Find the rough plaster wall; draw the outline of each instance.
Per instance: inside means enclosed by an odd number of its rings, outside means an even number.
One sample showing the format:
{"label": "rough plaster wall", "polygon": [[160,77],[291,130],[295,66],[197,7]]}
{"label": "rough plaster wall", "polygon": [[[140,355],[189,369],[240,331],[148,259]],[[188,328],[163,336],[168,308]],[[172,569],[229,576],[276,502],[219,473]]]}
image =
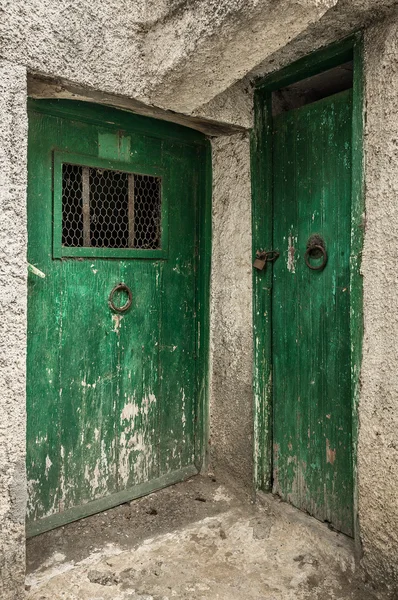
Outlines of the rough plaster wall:
{"label": "rough plaster wall", "polygon": [[397,4],[395,0],[198,0],[181,5],[180,9],[167,15],[164,20],[149,31],[145,41],[145,54],[151,57],[155,66],[150,88],[146,91],[151,102],[161,106],[173,105],[174,110],[191,113],[198,110],[236,82],[248,76],[252,77],[276,67],[278,58],[284,57],[285,64],[328,43],[338,40],[374,20],[382,18],[385,13]]}
{"label": "rough plaster wall", "polygon": [[310,24],[306,29],[284,46],[272,54],[268,54],[250,73],[251,78],[263,77],[268,74],[278,70],[306,55],[319,49],[342,39],[355,32],[365,28],[371,24],[382,20],[393,11],[398,4],[397,0],[341,0],[318,20]]}
{"label": "rough plaster wall", "polygon": [[[162,107],[173,102],[178,111],[184,110],[193,111],[241,79],[268,55],[281,48],[319,19],[331,8],[336,5],[338,0],[224,0],[202,0],[192,5],[188,4],[148,32],[145,42],[147,52],[153,57],[157,76],[152,81],[151,100]],[[178,97],[174,96],[178,87]]]}
{"label": "rough plaster wall", "polygon": [[141,11],[139,2],[128,0],[93,0],[89,2],[82,0],[47,2],[40,0],[6,0],[0,3],[0,56],[14,62],[25,65],[28,69],[55,77],[62,77],[68,80],[105,91],[129,95],[134,91],[139,94],[140,77],[143,84],[142,49],[142,29],[137,20]]}
{"label": "rough plaster wall", "polygon": [[365,146],[366,166],[366,226],[362,268],[364,279],[364,317],[365,331],[359,414],[360,423],[358,457],[359,479],[359,514],[364,553],[364,564],[370,575],[380,587],[381,597],[386,598],[388,589],[394,599],[398,594],[398,359],[398,250],[398,17],[367,30],[365,41],[366,93],[367,112]]}
{"label": "rough plaster wall", "polygon": [[[94,101],[100,101],[98,94],[108,95],[107,102],[118,105],[117,95],[124,106],[127,98],[135,102],[130,109],[148,114],[148,107],[157,101],[151,94],[154,88],[167,90],[170,100],[162,103],[166,110],[176,112],[179,93],[165,72],[167,64],[158,64],[148,40],[150,31],[156,29],[157,33],[155,37],[163,45],[163,49],[173,56],[174,50],[163,31],[166,16],[180,20],[179,6],[183,5],[195,15],[195,7],[202,4],[202,0],[148,0],[144,2],[129,0],[92,1],[88,3],[83,0],[47,3],[42,0],[7,0],[0,3],[0,58],[26,66],[30,73],[49,78],[58,83],[60,97],[85,96],[85,89],[89,98],[95,93]],[[209,111],[197,110],[201,117],[239,125],[238,117],[241,111],[234,111],[228,95],[213,103]],[[180,31],[186,60],[203,41],[196,28],[187,29],[182,27]],[[201,87],[199,80],[192,88],[191,92],[196,98]],[[231,93],[237,103],[241,102],[240,96],[234,88]],[[213,95],[222,93],[225,88],[218,86]],[[68,87],[74,91],[68,95],[62,87]],[[187,114],[193,113],[185,106],[181,112]],[[160,118],[168,118],[165,114],[154,114]],[[180,40],[178,35],[175,41],[180,49]],[[210,99],[208,94],[199,104]],[[229,0],[222,0],[221,4],[228,4]],[[174,119],[170,111],[169,118]],[[180,120],[176,114],[174,120]]]}
{"label": "rough plaster wall", "polygon": [[25,564],[25,506],[26,502],[25,479],[25,369],[27,275],[26,264],[26,144],[27,128],[26,105],[26,74],[25,69],[0,60],[0,321],[0,518],[1,527],[0,544],[0,597],[4,600],[22,598]]}
{"label": "rough plaster wall", "polygon": [[269,69],[275,52],[281,52],[287,61],[292,60],[298,51],[307,52],[329,41],[339,39],[371,18],[379,18],[387,7],[396,4],[398,0],[147,0],[142,2],[130,0],[47,2],[43,0],[3,0],[0,4],[0,58],[26,66],[30,72],[103,93],[124,96],[146,104],[189,115],[209,112],[214,120],[229,119],[232,124],[247,126],[247,122],[239,123],[237,115],[222,96],[226,89],[232,88],[231,96],[242,102],[233,85],[247,76]]}
{"label": "rough plaster wall", "polygon": [[211,290],[211,366],[210,381],[211,395],[210,418],[210,462],[212,469],[226,470],[246,485],[252,487],[253,475],[252,354],[252,308],[251,221],[250,150],[248,134],[237,134],[230,137],[221,137],[213,140],[213,236]]}
{"label": "rough plaster wall", "polygon": [[202,117],[214,121],[220,121],[231,126],[239,126],[248,129],[252,128],[253,124],[253,95],[254,89],[250,78],[244,78],[221,93],[208,102],[192,112],[192,116],[197,117]]}

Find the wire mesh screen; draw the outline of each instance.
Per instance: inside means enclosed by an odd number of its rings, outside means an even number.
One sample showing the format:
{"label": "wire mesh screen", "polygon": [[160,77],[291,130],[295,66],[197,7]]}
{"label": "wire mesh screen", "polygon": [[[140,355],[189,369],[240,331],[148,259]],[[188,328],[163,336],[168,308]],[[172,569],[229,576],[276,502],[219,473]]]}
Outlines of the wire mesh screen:
{"label": "wire mesh screen", "polygon": [[159,178],[155,178],[147,175],[134,175],[134,247],[148,249],[146,248],[154,249],[160,247],[160,232],[161,210],[160,182]]}
{"label": "wire mesh screen", "polygon": [[67,164],[63,164],[62,179],[62,245],[68,247],[126,248],[157,249],[161,247],[161,179],[153,176],[128,173],[119,171]]}
{"label": "wire mesh screen", "polygon": [[82,191],[82,167],[78,167],[68,164],[63,164],[62,179],[62,245],[69,247],[79,247],[83,246],[83,214]]}
{"label": "wire mesh screen", "polygon": [[90,245],[94,247],[129,248],[129,174],[115,171],[89,168],[89,181],[90,231]]}

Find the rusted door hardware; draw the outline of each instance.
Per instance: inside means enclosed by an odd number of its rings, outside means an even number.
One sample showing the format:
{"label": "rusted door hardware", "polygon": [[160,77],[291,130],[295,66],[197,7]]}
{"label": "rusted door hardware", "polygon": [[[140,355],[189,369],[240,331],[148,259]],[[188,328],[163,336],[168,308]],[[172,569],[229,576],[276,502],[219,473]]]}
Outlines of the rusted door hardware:
{"label": "rusted door hardware", "polygon": [[[322,237],[316,234],[310,237],[307,243],[306,251],[304,257],[306,264],[309,269],[319,271],[324,269],[328,261],[328,257],[325,246],[325,243]],[[322,257],[322,263],[314,265],[310,261],[310,259],[317,259]]]}
{"label": "rusted door hardware", "polygon": [[[110,308],[115,312],[122,313],[127,311],[130,307],[132,303],[132,293],[129,287],[125,283],[120,283],[113,288],[110,293],[108,301]],[[114,303],[114,297],[116,293],[124,293],[128,295],[126,301],[123,305],[119,306]]]}
{"label": "rusted door hardware", "polygon": [[280,256],[279,252],[275,251],[262,251],[258,250],[256,253],[256,259],[254,260],[253,267],[259,271],[263,271],[266,267],[267,262],[273,262]]}

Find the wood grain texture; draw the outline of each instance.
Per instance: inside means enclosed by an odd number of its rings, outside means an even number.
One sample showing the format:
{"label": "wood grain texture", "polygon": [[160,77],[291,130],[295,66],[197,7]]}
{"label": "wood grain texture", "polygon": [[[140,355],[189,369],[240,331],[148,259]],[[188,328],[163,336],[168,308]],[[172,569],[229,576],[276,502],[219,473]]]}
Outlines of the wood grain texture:
{"label": "wood grain texture", "polygon": [[[267,268],[261,271],[253,270],[253,327],[254,349],[254,374],[253,378],[254,398],[253,412],[254,416],[254,487],[264,490],[270,490],[272,486],[272,359],[271,333],[272,265],[271,263]],[[271,94],[257,91],[255,95],[255,105],[256,125],[251,135],[251,157],[253,206],[252,215],[252,255],[254,260],[257,250],[268,250],[272,248],[273,240],[272,154],[272,103]]]}
{"label": "wood grain texture", "polygon": [[[273,269],[272,326],[274,416],[274,492],[320,519],[332,523],[334,527],[352,536],[353,530],[352,408],[351,403],[350,333],[350,268],[352,93],[351,90],[280,115],[274,119],[274,248],[282,252]],[[312,234],[319,234],[324,238],[329,260],[324,271],[312,271],[305,265],[304,258],[307,241]]]}
{"label": "wood grain texture", "polygon": [[[203,441],[196,438],[206,430],[206,424],[198,422],[206,413],[201,403],[206,401],[203,383],[207,366],[207,341],[204,331],[202,349],[198,349],[198,331],[208,320],[208,261],[200,252],[198,216],[207,200],[205,176],[208,146],[202,135],[188,133],[184,139],[184,128],[177,127],[171,139],[161,138],[156,123],[117,111],[83,107],[84,118],[80,121],[72,103],[31,103],[29,141],[28,230],[29,236],[28,262],[45,274],[44,279],[29,271],[28,328],[28,415],[27,468],[29,485],[28,530],[39,532],[41,519],[52,527],[113,504],[109,498],[131,498],[153,488],[151,482],[173,482],[202,464]],[[125,163],[128,170],[161,169],[164,174],[162,193],[168,210],[169,238],[166,259],[84,257],[53,259],[53,151]],[[107,304],[111,288],[122,281],[129,286],[133,295],[132,308],[124,314],[113,313]],[[173,131],[168,125],[159,129],[165,134]],[[106,111],[107,121],[99,124]],[[199,266],[199,255],[205,267]]]}

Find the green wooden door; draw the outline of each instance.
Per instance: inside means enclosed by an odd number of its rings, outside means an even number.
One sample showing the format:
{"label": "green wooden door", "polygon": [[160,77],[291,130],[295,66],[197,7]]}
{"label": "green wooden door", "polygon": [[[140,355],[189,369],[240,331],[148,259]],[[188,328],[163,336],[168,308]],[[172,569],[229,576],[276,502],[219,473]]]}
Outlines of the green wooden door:
{"label": "green wooden door", "polygon": [[[282,498],[349,535],[353,534],[353,475],[351,441],[350,318],[350,246],[352,95],[351,90],[284,113],[274,119],[273,159],[274,187],[274,248],[281,253],[273,268],[272,321],[274,412],[274,457],[273,490]],[[312,270],[305,262],[306,249],[313,235],[327,253],[327,263],[324,269]],[[322,267],[322,249],[312,249],[307,254],[309,266]]]}
{"label": "green wooden door", "polygon": [[[199,416],[197,357],[198,305],[197,288],[198,238],[198,204],[203,195],[203,170],[206,146],[201,134],[154,121],[114,110],[66,102],[31,103],[29,141],[28,231],[29,238],[28,347],[27,423],[28,531],[33,534],[136,497],[197,472],[200,462],[197,420]],[[113,308],[109,303],[110,291],[120,283],[128,287],[115,292]],[[131,307],[123,312],[117,311],[128,302],[131,291]]]}

